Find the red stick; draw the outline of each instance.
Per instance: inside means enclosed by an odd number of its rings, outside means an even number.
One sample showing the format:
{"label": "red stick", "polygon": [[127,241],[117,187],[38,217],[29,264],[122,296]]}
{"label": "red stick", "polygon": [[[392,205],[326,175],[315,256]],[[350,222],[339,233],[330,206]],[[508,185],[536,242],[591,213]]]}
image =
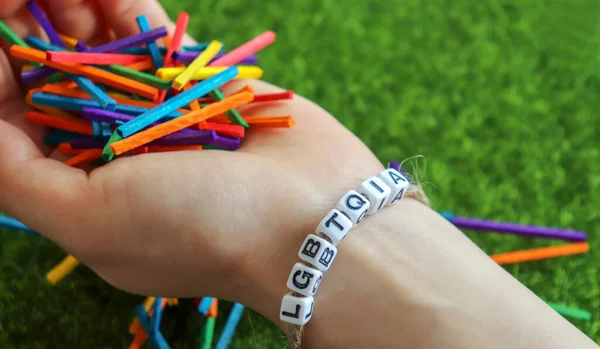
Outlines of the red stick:
{"label": "red stick", "polygon": [[106,65],[115,64],[122,65],[131,64],[146,60],[150,60],[149,56],[140,55],[105,53],[70,52],[66,51],[46,51],[46,60],[53,62],[74,63],[87,64]]}
{"label": "red stick", "polygon": [[245,135],[245,130],[243,126],[238,125],[222,124],[211,122],[206,122],[205,126],[199,126],[200,129],[210,130],[214,130],[218,134],[224,136],[238,138],[243,138]]}

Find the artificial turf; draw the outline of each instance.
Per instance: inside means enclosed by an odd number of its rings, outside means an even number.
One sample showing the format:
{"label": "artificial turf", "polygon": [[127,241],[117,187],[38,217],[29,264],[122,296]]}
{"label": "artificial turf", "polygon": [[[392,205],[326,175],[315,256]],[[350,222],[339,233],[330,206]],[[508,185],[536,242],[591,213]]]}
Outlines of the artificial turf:
{"label": "artificial turf", "polygon": [[[219,38],[229,49],[270,28],[278,33],[276,44],[260,53],[260,64],[265,70],[264,79],[293,90],[319,103],[363,139],[383,162],[422,154],[417,171],[436,209],[453,211],[458,215],[584,230],[590,235],[590,254],[511,266],[506,269],[545,300],[593,311],[592,322],[572,321],[593,340],[600,341],[600,279],[598,272],[600,241],[597,230],[600,182],[600,141],[598,124],[600,107],[600,3],[596,0],[386,0],[299,0],[280,2],[241,0],[180,0],[163,2],[172,18],[181,10],[191,14],[189,31],[199,42]],[[0,348],[125,348],[131,340],[127,327],[139,298],[114,289],[82,266],[55,287],[48,286],[43,274],[65,256],[53,243],[14,232],[0,231]],[[285,342],[280,331],[256,314],[245,313],[231,348],[282,348]],[[163,330],[175,348],[194,348],[203,320],[188,306],[186,311],[166,310]],[[493,253],[546,245],[551,242],[487,234],[469,234],[486,252]],[[187,317],[187,328],[181,327]]]}

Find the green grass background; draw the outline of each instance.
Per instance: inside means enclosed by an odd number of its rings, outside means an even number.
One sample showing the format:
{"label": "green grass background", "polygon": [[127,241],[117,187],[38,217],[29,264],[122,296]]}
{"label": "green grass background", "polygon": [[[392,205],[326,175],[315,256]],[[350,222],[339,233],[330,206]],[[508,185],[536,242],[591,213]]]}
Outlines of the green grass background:
{"label": "green grass background", "polygon": [[[600,341],[600,307],[598,215],[600,204],[600,150],[599,123],[600,99],[600,3],[596,0],[366,0],[362,1],[298,0],[282,3],[246,0],[162,1],[173,19],[180,10],[191,13],[190,31],[198,41],[221,39],[229,49],[270,28],[278,33],[276,44],[260,53],[260,64],[265,70],[264,79],[293,90],[321,104],[364,140],[383,162],[423,154],[418,171],[437,210],[451,210],[460,215],[583,230],[590,234],[591,254],[512,266],[508,270],[543,299],[593,311],[592,322],[574,321],[575,325],[596,341]],[[0,231],[0,348],[126,348],[131,339],[127,332],[133,305],[142,300],[109,287],[86,268],[80,268],[54,288],[44,281],[44,274],[65,255],[51,243],[14,232]],[[231,348],[282,348],[285,342],[280,332],[254,312],[245,314]],[[193,348],[203,323],[191,306],[168,310],[164,317],[163,331],[175,348]],[[543,246],[552,242],[485,234],[469,234],[488,253]]]}

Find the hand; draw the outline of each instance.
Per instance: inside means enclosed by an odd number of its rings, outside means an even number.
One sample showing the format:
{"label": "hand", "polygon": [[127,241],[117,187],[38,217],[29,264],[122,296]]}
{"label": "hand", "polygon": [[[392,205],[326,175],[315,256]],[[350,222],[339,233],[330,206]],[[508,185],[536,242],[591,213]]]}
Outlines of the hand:
{"label": "hand", "polygon": [[[27,124],[24,118],[26,107],[5,51],[0,62],[2,88],[0,98],[0,208],[54,241],[116,287],[138,294],[187,297],[209,295],[241,302],[251,307],[256,302],[248,285],[257,283],[248,276],[271,272],[274,267],[288,272],[297,258],[295,253],[306,235],[313,232],[319,221],[346,191],[382,169],[382,165],[364,144],[323,109],[298,95],[292,102],[255,104],[238,110],[244,115],[293,115],[297,126],[288,130],[250,130],[237,152],[212,151],[147,154],[118,159],[89,173],[66,166],[41,141],[42,129]],[[86,42],[99,42],[112,35],[104,26],[104,19],[117,37],[138,33],[135,17],[146,13],[153,27],[172,24],[156,1],[81,1],[47,1],[48,15],[58,30]],[[25,9],[25,0],[0,6],[0,14],[18,34],[39,33]],[[225,88],[226,94],[248,83],[259,93],[278,92],[279,88],[260,81],[239,81]],[[285,278],[280,283],[285,289]]]}

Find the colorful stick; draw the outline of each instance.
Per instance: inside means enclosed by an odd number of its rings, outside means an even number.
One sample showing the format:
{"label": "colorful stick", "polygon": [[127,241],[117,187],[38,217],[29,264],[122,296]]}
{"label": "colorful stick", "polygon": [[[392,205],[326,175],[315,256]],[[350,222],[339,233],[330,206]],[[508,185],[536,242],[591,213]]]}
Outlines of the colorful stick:
{"label": "colorful stick", "polygon": [[229,66],[237,64],[250,55],[259,51],[273,42],[274,42],[276,36],[273,31],[267,31],[235,49],[219,59],[209,64],[213,67],[224,66]]}
{"label": "colorful stick", "polygon": [[236,328],[240,320],[245,308],[242,304],[234,303],[227,320],[222,331],[219,339],[216,346],[216,349],[227,349],[232,338]]}
{"label": "colorful stick", "polygon": [[17,45],[28,48],[30,46],[24,42],[15,32],[8,27],[4,21],[0,20],[0,36],[8,43],[12,46],[13,45]]}
{"label": "colorful stick", "polygon": [[68,255],[64,260],[47,273],[46,278],[50,284],[55,285],[79,265],[79,261],[74,257],[72,255]]}
{"label": "colorful stick", "polygon": [[133,47],[145,44],[152,42],[167,35],[166,27],[162,26],[157,28],[144,32],[127,37],[98,46],[90,49],[88,52],[104,53],[117,52],[121,51],[127,48]]}
{"label": "colorful stick", "polygon": [[209,79],[203,81],[197,85],[190,89],[181,93],[153,109],[117,128],[118,132],[124,137],[128,137],[138,132],[151,124],[159,120],[169,113],[188,104],[192,101],[200,97],[222,85],[237,76],[238,72],[236,67],[232,67]]}
{"label": "colorful stick", "polygon": [[[147,47],[153,63],[155,69],[161,68],[163,65],[163,61],[162,56],[155,41],[151,41],[147,43]],[[136,18],[139,27],[142,32],[147,32],[151,30],[150,25],[145,15],[141,15]]]}
{"label": "colorful stick", "polygon": [[591,313],[585,310],[573,308],[558,304],[549,302],[546,302],[547,304],[560,314],[567,317],[579,320],[587,321],[591,321]]}
{"label": "colorful stick", "polygon": [[148,98],[154,98],[158,93],[157,89],[130,79],[125,78],[94,67],[76,64],[71,64],[55,62],[50,62],[45,59],[45,54],[41,51],[29,48],[13,45],[10,50],[13,56],[44,64],[53,68],[59,69],[65,72],[77,75],[83,75],[95,81],[132,93]]}
{"label": "colorful stick", "polygon": [[211,349],[214,335],[214,331],[215,327],[216,319],[212,317],[208,317],[206,320],[203,331],[201,343],[201,348],[204,349]]}
{"label": "colorful stick", "polygon": [[179,50],[189,22],[189,15],[185,12],[181,12],[178,16],[176,22],[175,29],[171,43],[168,47],[164,63],[164,66],[167,67],[171,66],[172,62],[172,56],[174,51]]}
{"label": "colorful stick", "polygon": [[196,59],[175,78],[173,82],[173,88],[177,90],[181,90],[185,85],[187,85],[197,72],[197,71],[206,66],[215,55],[220,51],[223,46],[221,42],[217,41],[212,41],[206,49],[206,50],[199,54]]}
{"label": "colorful stick", "polygon": [[[110,147],[116,156],[130,150],[146,144],[165,136],[198,123],[202,121],[248,102],[252,98],[252,94],[248,93],[241,93],[229,97],[222,101],[210,105],[200,110],[191,112],[185,115],[138,133],[138,134],[111,144],[110,142],[106,147]],[[228,140],[223,137],[217,137],[216,143],[221,144],[226,143]],[[237,144],[239,147],[239,138]]]}
{"label": "colorful stick", "polygon": [[[263,76],[263,71],[261,68],[254,66],[238,66],[237,68],[239,73],[236,79],[259,79]],[[216,67],[205,67],[200,69],[193,75],[192,80],[203,80],[214,76],[230,68],[222,66]],[[156,76],[164,80],[173,80],[183,72],[186,68],[177,67],[172,68],[162,68],[157,70]]]}
{"label": "colorful stick", "polygon": [[208,312],[210,309],[214,300],[214,298],[212,297],[203,297],[198,307],[198,310],[202,315],[207,316]]}
{"label": "colorful stick", "polygon": [[46,51],[46,59],[51,62],[71,63],[88,64],[100,65],[123,64],[131,64],[145,60],[149,60],[147,56],[134,55],[110,53],[71,52],[64,51]]}
{"label": "colorful stick", "polygon": [[[225,114],[233,124],[239,125],[245,128],[247,128],[250,126],[248,124],[242,117],[235,109],[233,109],[226,112],[225,113]],[[221,101],[225,99],[225,97],[221,91],[217,89],[215,89],[209,93],[209,96],[215,101]]]}
{"label": "colorful stick", "polygon": [[455,217],[452,213],[445,212],[441,214],[453,224],[462,229],[489,231],[501,233],[508,233],[528,237],[536,237],[552,239],[557,239],[569,241],[587,241],[587,234],[583,232],[570,230],[564,230],[553,228],[517,224],[492,221],[461,217]]}
{"label": "colorful stick", "polygon": [[578,242],[574,243],[566,244],[556,246],[544,247],[518,251],[490,255],[490,258],[500,265],[514,264],[519,263],[546,259],[573,255],[587,253],[589,250],[589,246],[587,242]]}
{"label": "colorful stick", "polygon": [[24,224],[17,220],[11,217],[5,216],[0,216],[0,228],[4,228],[8,229],[19,230],[31,235],[41,237],[41,235],[28,227]]}
{"label": "colorful stick", "polygon": [[[185,51],[177,51],[173,53],[172,57],[175,62],[186,63],[190,63],[201,54],[201,52]],[[242,65],[253,65],[257,64],[258,60],[258,56],[253,54],[245,58],[237,64]],[[226,55],[226,53],[218,53],[209,63],[219,59]]]}
{"label": "colorful stick", "polygon": [[47,35],[51,42],[53,44],[57,46],[65,48],[65,44],[62,41],[58,34],[44,14],[39,6],[32,0],[27,4],[27,7],[31,13],[36,19]]}

